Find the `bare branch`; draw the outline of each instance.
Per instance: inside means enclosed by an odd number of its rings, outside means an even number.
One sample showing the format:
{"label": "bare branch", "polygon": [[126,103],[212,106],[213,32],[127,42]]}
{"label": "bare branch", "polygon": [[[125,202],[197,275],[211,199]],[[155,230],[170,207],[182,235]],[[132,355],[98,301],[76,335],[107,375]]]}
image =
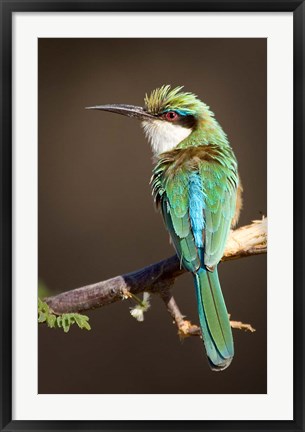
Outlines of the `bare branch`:
{"label": "bare branch", "polygon": [[223,259],[224,260],[236,259],[249,256],[268,252],[267,251],[267,218],[263,217],[262,220],[256,220],[252,222],[252,224],[244,226],[233,231],[232,230],[227,243]]}
{"label": "bare branch", "polygon": [[190,321],[184,319],[185,317],[181,312],[172,294],[171,293],[170,289],[164,289],[160,291],[160,295],[166,306],[168,311],[172,317],[177,327],[179,337],[182,339],[189,336],[201,336],[201,330],[197,325],[193,325]]}
{"label": "bare branch", "polygon": [[[169,289],[173,284],[175,279],[186,271],[181,268],[178,257],[176,255],[169,258],[134,272],[112,278],[108,280],[89,285],[59,294],[45,299],[46,302],[55,314],[59,314],[73,312],[79,312],[87,310],[95,309],[122,299],[128,297],[127,292],[135,294],[146,291],[160,294],[166,304],[168,309],[181,332],[189,334],[198,331],[190,324],[190,329],[185,330],[187,325],[179,309],[170,293]],[[232,231],[223,257],[223,261],[245,257],[258,254],[266,253],[267,249],[267,217],[259,221],[255,221],[251,224]]]}
{"label": "bare branch", "polygon": [[239,321],[230,321],[231,327],[237,329],[246,331],[250,331],[252,333],[256,331],[251,325],[252,324],[245,324]]}
{"label": "bare branch", "polygon": [[[188,320],[186,320],[184,315],[181,312],[169,288],[161,291],[160,295],[166,306],[168,311],[172,317],[174,321],[172,322],[176,325],[180,339],[184,339],[190,336],[201,336],[201,331],[199,326],[193,324]],[[232,321],[231,319],[230,323],[232,328],[246,331],[255,332],[255,329],[249,324],[245,324],[239,321]]]}

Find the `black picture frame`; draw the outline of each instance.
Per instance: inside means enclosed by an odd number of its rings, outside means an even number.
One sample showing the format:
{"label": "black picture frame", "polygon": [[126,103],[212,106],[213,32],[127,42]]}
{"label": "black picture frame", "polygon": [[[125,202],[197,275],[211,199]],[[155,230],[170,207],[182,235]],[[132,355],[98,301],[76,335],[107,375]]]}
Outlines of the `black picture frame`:
{"label": "black picture frame", "polygon": [[[0,151],[1,171],[1,235],[0,264],[1,286],[0,296],[1,318],[1,431],[25,431],[104,430],[143,430],[147,431],[176,430],[235,431],[239,430],[276,431],[282,430],[297,431],[304,431],[304,325],[303,264],[304,212],[303,208],[304,178],[303,170],[304,164],[304,61],[305,1],[284,0],[245,0],[175,1],[120,0],[107,1],[99,0],[94,1],[74,0],[59,1],[29,0],[20,1],[0,0],[1,26],[1,111],[0,119],[1,141]],[[100,11],[185,12],[190,11],[237,12],[293,12],[294,97],[294,213],[294,368],[293,379],[294,389],[293,393],[294,417],[293,421],[78,421],[12,421],[12,266],[12,54],[12,16],[14,12],[86,12]],[[283,239],[283,257],[285,247]]]}

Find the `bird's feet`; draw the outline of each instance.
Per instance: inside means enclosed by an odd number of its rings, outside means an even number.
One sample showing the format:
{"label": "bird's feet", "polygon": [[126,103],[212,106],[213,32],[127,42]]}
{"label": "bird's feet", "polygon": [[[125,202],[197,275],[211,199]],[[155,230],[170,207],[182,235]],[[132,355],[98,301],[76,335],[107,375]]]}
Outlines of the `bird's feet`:
{"label": "bird's feet", "polygon": [[178,334],[181,340],[182,340],[190,336],[199,335],[201,334],[200,328],[196,325],[193,325],[190,321],[183,319],[178,325]]}

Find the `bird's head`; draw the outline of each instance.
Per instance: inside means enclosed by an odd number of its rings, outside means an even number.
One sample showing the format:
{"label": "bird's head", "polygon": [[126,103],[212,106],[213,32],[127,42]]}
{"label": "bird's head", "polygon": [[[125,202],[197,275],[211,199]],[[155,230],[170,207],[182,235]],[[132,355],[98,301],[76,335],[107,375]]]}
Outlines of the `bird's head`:
{"label": "bird's head", "polygon": [[165,85],[152,91],[150,95],[145,95],[145,106],[141,107],[130,105],[116,104],[88,107],[88,109],[92,109],[108,111],[139,119],[142,123],[145,133],[151,144],[153,152],[157,154],[173,149],[190,135],[193,131],[197,129],[199,122],[212,115],[207,106],[192,93],[182,91],[183,87],[178,87],[171,89],[171,85]]}

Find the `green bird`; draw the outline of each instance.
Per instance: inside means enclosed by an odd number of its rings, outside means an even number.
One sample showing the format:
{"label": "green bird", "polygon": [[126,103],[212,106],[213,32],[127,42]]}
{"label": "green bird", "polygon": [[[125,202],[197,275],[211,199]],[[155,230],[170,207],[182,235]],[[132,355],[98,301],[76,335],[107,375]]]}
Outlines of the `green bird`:
{"label": "green bird", "polygon": [[164,85],[145,96],[145,107],[118,104],[94,106],[87,108],[113,112],[136,118],[140,120],[153,151],[155,163],[151,183],[155,203],[161,212],[172,242],[183,267],[193,275],[196,292],[200,325],[208,360],[212,370],[218,371],[226,369],[230,364],[234,355],[234,347],[232,333],[228,314],[219,282],[217,267],[223,255],[231,226],[237,222],[241,206],[241,194],[242,190],[237,169],[237,161],[226,135],[207,105],[198,98],[195,94],[183,91],[183,86],[171,89],[170,85]]}

